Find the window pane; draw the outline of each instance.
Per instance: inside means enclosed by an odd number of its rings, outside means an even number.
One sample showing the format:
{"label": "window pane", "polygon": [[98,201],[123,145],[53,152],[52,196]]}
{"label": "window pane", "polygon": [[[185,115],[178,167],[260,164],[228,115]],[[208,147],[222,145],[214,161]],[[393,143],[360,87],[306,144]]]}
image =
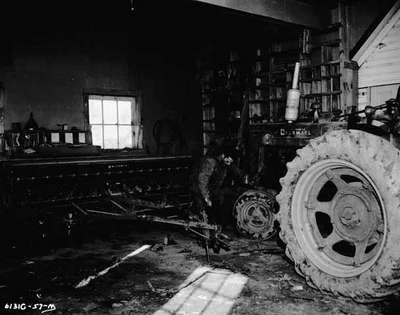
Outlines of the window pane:
{"label": "window pane", "polygon": [[121,124],[131,124],[131,102],[129,101],[118,101],[118,123]]}
{"label": "window pane", "polygon": [[117,130],[117,126],[109,126],[105,125],[104,128],[104,149],[117,149],[118,147],[118,141]]}
{"label": "window pane", "polygon": [[104,124],[116,124],[117,122],[117,102],[114,100],[103,100],[104,121]]}
{"label": "window pane", "polygon": [[132,148],[132,126],[119,126],[119,147],[120,149],[127,148]]}
{"label": "window pane", "polygon": [[93,125],[91,126],[92,136],[92,143],[93,145],[97,145],[103,147],[103,133],[102,126],[100,125]]}
{"label": "window pane", "polygon": [[102,111],[101,100],[97,99],[89,99],[89,123],[92,124],[101,124],[102,122]]}

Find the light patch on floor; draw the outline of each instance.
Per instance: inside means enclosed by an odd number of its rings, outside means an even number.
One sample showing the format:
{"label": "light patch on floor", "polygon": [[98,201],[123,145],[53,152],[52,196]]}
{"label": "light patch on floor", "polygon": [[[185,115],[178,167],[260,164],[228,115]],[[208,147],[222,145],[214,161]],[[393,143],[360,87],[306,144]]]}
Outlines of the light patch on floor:
{"label": "light patch on floor", "polygon": [[213,269],[209,267],[199,267],[180,285],[179,292],[157,311],[152,315],[210,315],[225,315],[229,313],[236,299],[240,294],[248,279],[246,276],[223,269]]}

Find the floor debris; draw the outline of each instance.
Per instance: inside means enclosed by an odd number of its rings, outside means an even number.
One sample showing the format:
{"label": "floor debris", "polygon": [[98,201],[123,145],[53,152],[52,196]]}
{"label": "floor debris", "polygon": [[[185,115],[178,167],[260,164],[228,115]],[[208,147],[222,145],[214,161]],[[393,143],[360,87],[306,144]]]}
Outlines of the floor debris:
{"label": "floor debris", "polygon": [[143,246],[123,257],[120,260],[109,267],[99,272],[95,275],[89,276],[88,278],[84,279],[78,284],[74,288],[79,288],[83,287],[87,285],[93,280],[108,273],[110,270],[118,266],[126,260],[150,248],[152,246],[150,245],[143,245]]}
{"label": "floor debris", "polygon": [[292,291],[300,291],[304,290],[304,289],[302,285],[296,285],[292,287],[291,290]]}
{"label": "floor debris", "polygon": [[90,303],[88,304],[82,308],[84,310],[82,311],[89,312],[90,312],[99,307],[99,305],[95,303]]}
{"label": "floor debris", "polygon": [[152,292],[155,292],[155,290],[150,281],[147,281],[147,283],[149,287]]}
{"label": "floor debris", "polygon": [[151,250],[155,252],[160,252],[164,250],[164,245],[160,244],[154,244],[156,245],[152,246]]}
{"label": "floor debris", "polygon": [[28,260],[23,263],[26,265],[34,264],[36,262],[29,260]]}
{"label": "floor debris", "polygon": [[113,303],[112,306],[112,308],[119,308],[123,306],[123,304],[121,303]]}
{"label": "floor debris", "polygon": [[291,295],[287,295],[287,297],[294,298],[294,299],[298,299],[310,301],[314,301],[315,299],[311,297],[303,296]]}
{"label": "floor debris", "polygon": [[272,277],[270,277],[265,280],[270,281],[276,281],[281,282],[286,281],[290,281],[292,278],[286,274],[282,275],[284,276]]}

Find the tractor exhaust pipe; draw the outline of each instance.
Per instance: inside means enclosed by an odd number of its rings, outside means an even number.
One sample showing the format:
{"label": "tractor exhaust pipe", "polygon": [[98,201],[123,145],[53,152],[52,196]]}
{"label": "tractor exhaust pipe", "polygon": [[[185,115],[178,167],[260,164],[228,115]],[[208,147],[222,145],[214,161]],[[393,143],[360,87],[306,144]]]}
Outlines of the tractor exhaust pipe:
{"label": "tractor exhaust pipe", "polygon": [[292,122],[297,120],[298,118],[299,106],[300,95],[300,91],[298,88],[298,79],[299,75],[300,63],[296,61],[294,72],[292,84],[292,88],[288,90],[287,96],[287,100],[285,114],[285,120],[289,122],[287,123],[292,123]]}

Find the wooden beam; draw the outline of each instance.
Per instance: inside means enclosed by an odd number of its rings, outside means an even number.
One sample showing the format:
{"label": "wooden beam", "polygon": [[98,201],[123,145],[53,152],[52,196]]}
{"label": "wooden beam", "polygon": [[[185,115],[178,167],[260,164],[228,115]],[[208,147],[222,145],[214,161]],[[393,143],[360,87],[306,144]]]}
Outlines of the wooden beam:
{"label": "wooden beam", "polygon": [[318,6],[308,3],[295,0],[193,0],[195,1],[223,7],[234,10],[256,15],[290,23],[318,29],[322,28],[323,24],[321,10]]}

